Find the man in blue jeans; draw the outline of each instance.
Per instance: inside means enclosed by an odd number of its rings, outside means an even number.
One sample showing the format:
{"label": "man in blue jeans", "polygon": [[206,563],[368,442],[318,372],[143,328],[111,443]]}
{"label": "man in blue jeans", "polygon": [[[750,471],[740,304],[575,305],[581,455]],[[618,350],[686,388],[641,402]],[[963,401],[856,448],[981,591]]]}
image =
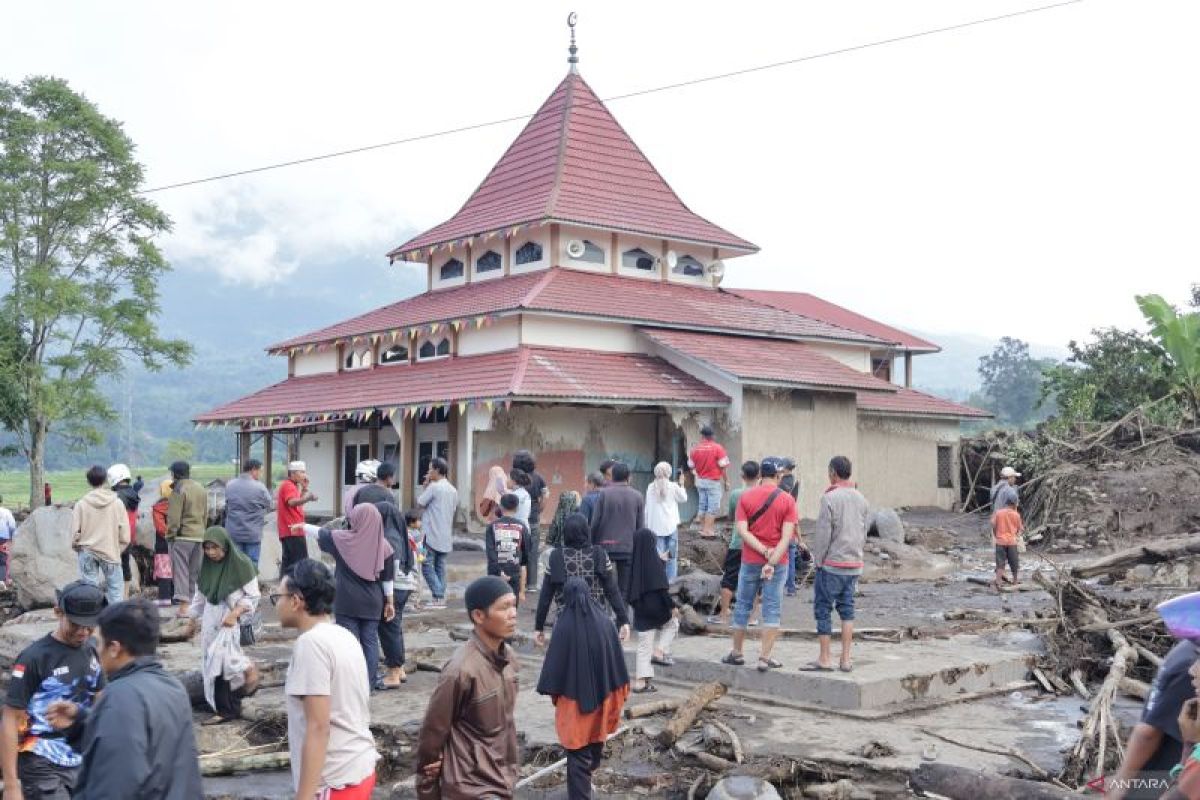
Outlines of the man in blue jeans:
{"label": "man in blue jeans", "polygon": [[832,622],[831,611],[836,607],[841,623],[841,650],[838,669],[844,672],[852,672],[851,648],[855,613],[854,596],[858,577],[863,573],[863,553],[870,517],[869,504],[851,481],[851,461],[843,456],[836,456],[829,464],[830,485],[822,496],[811,547],[816,574],[814,580],[814,611],[820,648],[818,660],[810,663],[806,669],[818,671],[833,671],[831,650]]}
{"label": "man in blue jeans", "polygon": [[742,539],[742,563],[739,573],[736,600],[732,621],[733,643],[732,652],[722,659],[723,663],[740,666],[744,664],[743,648],[747,626],[756,595],[761,591],[762,637],[757,669],[762,672],[783,666],[770,656],[779,632],[783,584],[786,578],[790,545],[796,530],[798,515],[795,500],[779,487],[780,459],[769,457],[762,460],[760,467],[761,484],[745,490],[739,500],[736,512],[737,530]]}
{"label": "man in blue jeans", "polygon": [[422,508],[422,528],[425,534],[426,560],[422,566],[423,575],[430,589],[433,599],[427,607],[431,609],[446,609],[445,558],[453,549],[453,525],[458,503],[457,489],[448,480],[449,466],[444,458],[432,458],[425,480],[423,490],[417,500],[417,505]]}

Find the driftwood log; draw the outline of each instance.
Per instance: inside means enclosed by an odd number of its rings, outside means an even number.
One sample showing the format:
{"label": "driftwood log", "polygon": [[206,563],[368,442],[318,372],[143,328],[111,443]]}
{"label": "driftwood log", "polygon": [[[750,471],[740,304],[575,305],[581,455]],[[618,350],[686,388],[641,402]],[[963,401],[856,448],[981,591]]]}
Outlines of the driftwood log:
{"label": "driftwood log", "polygon": [[954,800],[978,800],[983,797],[992,800],[1078,800],[1079,795],[1046,783],[1007,777],[981,771],[939,763],[922,763],[910,776],[910,786],[914,789]]}
{"label": "driftwood log", "polygon": [[1200,555],[1200,535],[1183,538],[1164,539],[1121,550],[1098,559],[1072,567],[1071,574],[1075,578],[1089,578],[1141,564],[1158,564],[1191,555]]}
{"label": "driftwood log", "polygon": [[627,706],[624,711],[624,714],[627,719],[635,719],[677,710],[684,701],[681,699],[669,699],[639,704],[634,706]]}
{"label": "driftwood log", "polygon": [[686,731],[691,728],[697,717],[707,706],[724,695],[728,688],[723,684],[716,681],[699,685],[680,706],[673,717],[659,734],[656,741],[664,748],[671,748]]}
{"label": "driftwood log", "polygon": [[286,766],[290,763],[290,756],[287,750],[274,752],[240,755],[201,757],[199,761],[202,776],[211,776],[228,775],[241,772],[276,769]]}

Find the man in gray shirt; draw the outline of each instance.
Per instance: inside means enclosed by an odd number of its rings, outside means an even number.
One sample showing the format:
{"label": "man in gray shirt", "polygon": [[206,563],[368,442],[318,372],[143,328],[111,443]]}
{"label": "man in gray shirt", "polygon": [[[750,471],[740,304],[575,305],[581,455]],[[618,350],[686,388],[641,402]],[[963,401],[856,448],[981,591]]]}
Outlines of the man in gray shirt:
{"label": "man in gray shirt", "polygon": [[458,491],[447,479],[449,468],[445,458],[433,458],[425,479],[424,488],[416,502],[423,510],[421,519],[427,555],[422,568],[423,575],[430,588],[433,599],[428,609],[446,608],[445,595],[445,558],[453,549],[452,539],[453,525],[458,503]]}
{"label": "man in gray shirt", "polygon": [[1016,485],[1016,479],[1022,475],[1010,466],[1006,466],[1001,471],[1000,475],[1001,479],[991,489],[991,500],[993,512],[1004,508],[1010,504],[1008,498],[1012,498],[1011,505],[1019,506],[1019,491]]}
{"label": "man in gray shirt", "polygon": [[265,515],[275,504],[269,491],[260,480],[262,464],[259,460],[251,458],[244,461],[242,474],[226,485],[226,528],[235,546],[249,557],[257,567],[259,560]]}
{"label": "man in gray shirt", "polygon": [[830,485],[821,497],[819,514],[810,544],[810,550],[816,570],[814,581],[814,611],[820,648],[818,660],[809,665],[809,670],[828,671],[833,669],[831,652],[832,610],[836,607],[841,623],[841,652],[838,669],[844,672],[852,671],[851,647],[855,614],[854,598],[857,581],[864,569],[863,552],[870,519],[869,503],[851,481],[851,461],[843,456],[836,456],[829,463]]}

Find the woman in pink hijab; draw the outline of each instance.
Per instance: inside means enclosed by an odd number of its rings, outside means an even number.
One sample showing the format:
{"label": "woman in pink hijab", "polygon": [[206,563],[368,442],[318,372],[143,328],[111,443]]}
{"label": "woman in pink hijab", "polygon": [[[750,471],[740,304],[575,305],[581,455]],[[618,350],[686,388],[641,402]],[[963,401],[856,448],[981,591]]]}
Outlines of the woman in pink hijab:
{"label": "woman in pink hijab", "polygon": [[509,492],[510,488],[509,478],[502,466],[495,465],[490,468],[488,478],[483,497],[479,504],[479,515],[482,521],[489,523],[501,516],[500,500],[503,495]]}
{"label": "woman in pink hijab", "polygon": [[395,561],[392,547],[384,537],[382,517],[373,504],[364,503],[354,506],[348,517],[349,529],[341,530],[321,529],[318,533],[318,546],[335,559],[336,594],[334,608],[335,622],[353,633],[360,643],[367,665],[370,688],[377,688],[379,655],[379,627],[381,620],[394,619],[393,583],[395,575]]}

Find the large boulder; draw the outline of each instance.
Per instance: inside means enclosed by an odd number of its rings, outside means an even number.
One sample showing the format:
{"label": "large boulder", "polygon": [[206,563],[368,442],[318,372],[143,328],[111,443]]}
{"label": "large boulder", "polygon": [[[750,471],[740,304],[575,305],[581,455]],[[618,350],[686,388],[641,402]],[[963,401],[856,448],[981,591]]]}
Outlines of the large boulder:
{"label": "large boulder", "polygon": [[760,778],[748,776],[729,776],[717,782],[707,795],[707,800],[781,800],[781,796],[772,784]]}
{"label": "large boulder", "polygon": [[713,613],[720,600],[720,586],[721,576],[708,573],[697,570],[693,570],[679,577],[671,584],[671,593],[677,597],[681,603],[689,605],[698,610],[702,610]]}
{"label": "large boulder", "polygon": [[68,506],[39,507],[20,525],[12,540],[9,563],[9,577],[17,592],[17,604],[24,609],[51,607],[55,604],[55,590],[79,578],[78,557],[71,545],[71,529],[72,509]]}
{"label": "large boulder", "polygon": [[905,539],[904,525],[896,511],[889,508],[882,508],[874,513],[869,531],[869,535],[877,536],[886,541],[897,542],[903,544]]}

